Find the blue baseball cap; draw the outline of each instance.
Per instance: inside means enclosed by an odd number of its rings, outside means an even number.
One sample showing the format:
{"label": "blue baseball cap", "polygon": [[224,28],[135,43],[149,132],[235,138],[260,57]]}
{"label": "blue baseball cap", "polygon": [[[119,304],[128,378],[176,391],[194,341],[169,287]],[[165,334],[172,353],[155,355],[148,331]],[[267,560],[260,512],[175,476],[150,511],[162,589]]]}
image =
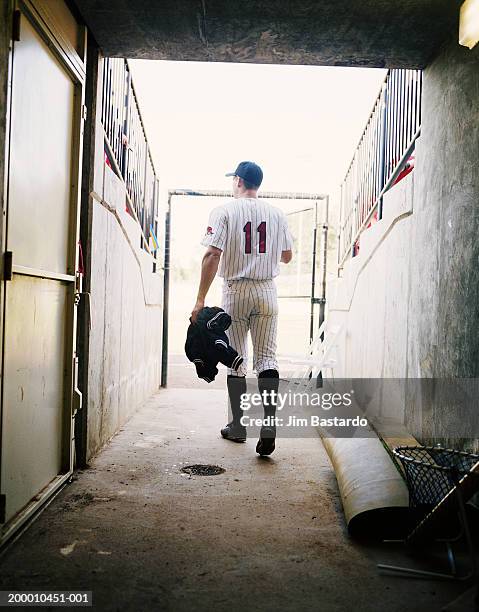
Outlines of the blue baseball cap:
{"label": "blue baseball cap", "polygon": [[249,183],[258,187],[261,185],[263,178],[263,172],[261,168],[256,163],[249,161],[241,161],[234,172],[227,173],[226,176],[237,176],[241,178],[248,183]]}

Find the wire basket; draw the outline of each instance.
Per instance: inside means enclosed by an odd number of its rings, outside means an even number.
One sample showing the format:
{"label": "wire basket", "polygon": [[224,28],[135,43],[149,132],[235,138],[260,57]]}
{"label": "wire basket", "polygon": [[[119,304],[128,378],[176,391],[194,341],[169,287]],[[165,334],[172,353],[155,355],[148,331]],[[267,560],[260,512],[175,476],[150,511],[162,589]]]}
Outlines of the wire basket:
{"label": "wire basket", "polygon": [[456,484],[479,460],[479,455],[455,450],[421,446],[412,447],[404,446],[392,450],[396,457],[400,460],[405,472],[409,495],[409,503],[411,508],[430,509],[439,503],[453,488]]}

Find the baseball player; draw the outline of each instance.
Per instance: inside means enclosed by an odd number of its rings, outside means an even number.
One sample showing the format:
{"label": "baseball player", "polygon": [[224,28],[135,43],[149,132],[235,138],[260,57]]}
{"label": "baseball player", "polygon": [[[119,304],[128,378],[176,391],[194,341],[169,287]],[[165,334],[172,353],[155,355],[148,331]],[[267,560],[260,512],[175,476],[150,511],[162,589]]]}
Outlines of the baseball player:
{"label": "baseball player", "polygon": [[[247,336],[250,331],[253,347],[253,368],[257,374],[260,394],[266,392],[271,399],[271,391],[278,391],[279,377],[276,348],[278,309],[276,288],[274,279],[279,273],[279,262],[288,263],[292,260],[292,240],[284,213],[263,200],[257,199],[257,192],[262,182],[263,172],[257,164],[249,161],[240,162],[235,171],[226,175],[233,177],[233,199],[213,210],[210,215],[207,229],[201,244],[207,247],[202,263],[200,284],[196,303],[191,314],[193,323],[205,303],[205,298],[219,267],[219,275],[224,278],[222,308],[232,317],[232,323],[227,333],[230,344],[244,359],[238,371],[228,370],[227,382],[229,399],[233,418],[221,431],[222,436],[230,441],[241,442],[246,441],[246,428],[241,424],[242,410],[240,404],[241,395],[246,392],[247,356]],[[263,402],[265,419],[255,451],[261,455],[270,455],[275,449],[276,430],[274,426],[275,406],[273,401]]]}

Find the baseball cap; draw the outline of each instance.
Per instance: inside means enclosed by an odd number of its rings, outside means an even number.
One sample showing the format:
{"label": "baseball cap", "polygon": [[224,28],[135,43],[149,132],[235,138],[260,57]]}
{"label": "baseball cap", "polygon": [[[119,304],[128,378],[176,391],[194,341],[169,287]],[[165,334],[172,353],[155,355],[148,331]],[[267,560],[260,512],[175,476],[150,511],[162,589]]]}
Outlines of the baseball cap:
{"label": "baseball cap", "polygon": [[241,161],[238,165],[235,171],[226,174],[226,176],[237,176],[241,178],[247,182],[252,184],[258,187],[261,185],[263,178],[263,172],[261,168],[256,163],[249,161]]}

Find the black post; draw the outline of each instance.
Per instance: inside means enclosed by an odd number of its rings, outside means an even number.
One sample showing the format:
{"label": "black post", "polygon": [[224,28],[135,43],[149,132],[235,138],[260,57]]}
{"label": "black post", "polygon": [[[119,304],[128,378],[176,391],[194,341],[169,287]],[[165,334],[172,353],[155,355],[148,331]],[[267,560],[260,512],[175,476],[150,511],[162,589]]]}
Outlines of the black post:
{"label": "black post", "polygon": [[[326,196],[325,203],[325,212],[322,227],[322,243],[323,249],[321,265],[322,269],[321,292],[319,307],[319,320],[318,324],[320,328],[325,319],[326,292],[327,270],[327,252],[329,211],[329,196]],[[321,340],[325,339],[323,333]]]}
{"label": "black post", "polygon": [[129,155],[128,153],[129,149],[128,145],[129,129],[129,114],[130,102],[131,80],[131,76],[127,66],[126,60],[124,60],[124,65],[125,93],[124,110],[125,114],[122,127],[123,132],[122,136],[124,136],[125,140],[122,137],[122,144],[121,167],[120,169],[126,185],[128,182],[127,166],[129,162]]}
{"label": "black post", "polygon": [[[328,226],[329,214],[329,196],[326,196],[325,203],[325,211],[322,226],[322,244],[321,273],[322,277],[321,282],[321,294],[318,300],[319,304],[319,314],[318,327],[320,328],[325,319],[326,293],[327,269]],[[318,389],[323,386],[323,378],[321,370],[317,376],[316,380]],[[320,337],[322,343],[324,340],[324,331]]]}
{"label": "black post", "polygon": [[168,196],[168,204],[165,216],[165,236],[164,259],[164,279],[163,302],[163,321],[162,344],[162,357],[161,380],[161,387],[167,387],[168,355],[168,329],[169,307],[169,293],[170,271],[170,247],[171,225],[171,193]]}
{"label": "black post", "polygon": [[313,232],[313,243],[312,260],[311,295],[311,301],[310,324],[310,345],[313,341],[314,333],[314,316],[315,294],[316,263],[317,236],[317,202],[315,202],[315,214]]}
{"label": "black post", "polygon": [[[386,84],[384,91],[384,97],[381,121],[381,131],[380,140],[381,140],[380,147],[380,193],[386,184],[386,166],[385,162],[386,154],[387,130],[387,117],[388,95],[388,87]],[[383,207],[383,198],[381,197],[378,203],[378,220],[382,219]]]}

